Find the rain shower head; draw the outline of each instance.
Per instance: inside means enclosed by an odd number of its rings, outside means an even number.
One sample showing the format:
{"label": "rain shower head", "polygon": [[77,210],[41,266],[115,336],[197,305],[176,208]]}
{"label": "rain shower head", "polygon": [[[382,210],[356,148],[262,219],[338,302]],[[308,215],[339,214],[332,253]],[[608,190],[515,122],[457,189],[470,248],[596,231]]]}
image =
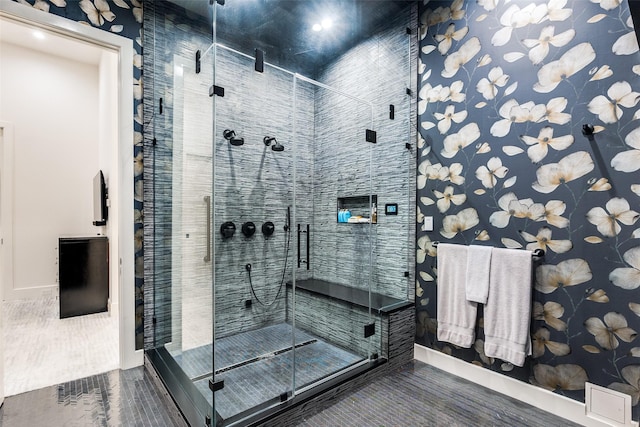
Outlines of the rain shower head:
{"label": "rain shower head", "polygon": [[[263,140],[265,145],[267,146],[271,146],[271,150],[279,152],[284,151],[284,146],[279,143],[276,139],[277,138],[273,137],[265,136]],[[274,145],[272,147],[271,144],[273,141]]]}
{"label": "rain shower head", "polygon": [[227,129],[223,131],[223,137],[230,142],[231,145],[236,146],[240,146],[244,144],[244,138],[237,137],[235,131],[233,130]]}

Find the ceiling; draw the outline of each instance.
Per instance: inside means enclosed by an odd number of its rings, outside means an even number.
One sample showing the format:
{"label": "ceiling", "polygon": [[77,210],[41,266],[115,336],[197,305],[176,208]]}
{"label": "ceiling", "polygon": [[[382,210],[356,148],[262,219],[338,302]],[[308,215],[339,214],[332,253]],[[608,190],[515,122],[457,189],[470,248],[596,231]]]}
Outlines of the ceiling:
{"label": "ceiling", "polygon": [[[224,6],[217,5],[217,34],[218,42],[253,56],[256,48],[263,50],[267,62],[313,77],[325,66],[347,50],[376,32],[386,22],[404,12],[408,22],[408,6],[416,0],[226,0]],[[211,16],[209,2],[189,0],[169,0],[193,13],[207,17]],[[334,23],[329,30],[313,31],[312,25],[330,17]]]}

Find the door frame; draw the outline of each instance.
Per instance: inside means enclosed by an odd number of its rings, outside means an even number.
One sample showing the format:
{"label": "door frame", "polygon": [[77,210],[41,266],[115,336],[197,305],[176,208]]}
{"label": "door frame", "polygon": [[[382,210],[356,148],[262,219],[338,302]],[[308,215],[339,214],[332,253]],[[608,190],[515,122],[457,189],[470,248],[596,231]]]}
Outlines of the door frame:
{"label": "door frame", "polygon": [[44,28],[78,40],[114,50],[118,56],[118,73],[117,114],[118,126],[117,133],[118,143],[111,158],[113,172],[110,181],[110,195],[117,200],[117,209],[111,209],[110,216],[112,235],[110,248],[116,253],[110,258],[117,261],[118,273],[116,284],[118,288],[119,346],[119,356],[120,370],[142,365],[144,360],[144,353],[142,349],[136,351],[135,328],[135,277],[134,222],[134,193],[133,153],[134,145],[133,76],[132,67],[134,55],[133,40],[52,14],[48,13],[11,1],[0,1],[0,15],[33,26]]}

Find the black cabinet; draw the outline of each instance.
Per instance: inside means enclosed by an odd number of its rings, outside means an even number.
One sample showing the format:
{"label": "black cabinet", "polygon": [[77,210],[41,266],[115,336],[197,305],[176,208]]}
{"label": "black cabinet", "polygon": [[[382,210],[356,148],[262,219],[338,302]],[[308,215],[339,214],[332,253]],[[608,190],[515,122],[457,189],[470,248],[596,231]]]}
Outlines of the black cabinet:
{"label": "black cabinet", "polygon": [[109,287],[108,238],[103,236],[97,237],[59,238],[59,282],[60,318],[64,318],[107,311],[108,307]]}

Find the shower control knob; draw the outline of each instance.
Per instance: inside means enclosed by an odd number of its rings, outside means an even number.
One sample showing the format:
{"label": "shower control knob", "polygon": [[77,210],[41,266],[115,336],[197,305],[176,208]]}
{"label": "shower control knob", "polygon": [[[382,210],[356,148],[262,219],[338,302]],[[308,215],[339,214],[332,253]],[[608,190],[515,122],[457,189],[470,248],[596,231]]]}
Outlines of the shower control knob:
{"label": "shower control knob", "polygon": [[256,230],[255,224],[252,222],[245,222],[242,226],[241,230],[245,237],[252,237]]}
{"label": "shower control knob", "polygon": [[266,238],[274,234],[275,228],[274,224],[270,221],[266,221],[262,226],[262,232]]}

